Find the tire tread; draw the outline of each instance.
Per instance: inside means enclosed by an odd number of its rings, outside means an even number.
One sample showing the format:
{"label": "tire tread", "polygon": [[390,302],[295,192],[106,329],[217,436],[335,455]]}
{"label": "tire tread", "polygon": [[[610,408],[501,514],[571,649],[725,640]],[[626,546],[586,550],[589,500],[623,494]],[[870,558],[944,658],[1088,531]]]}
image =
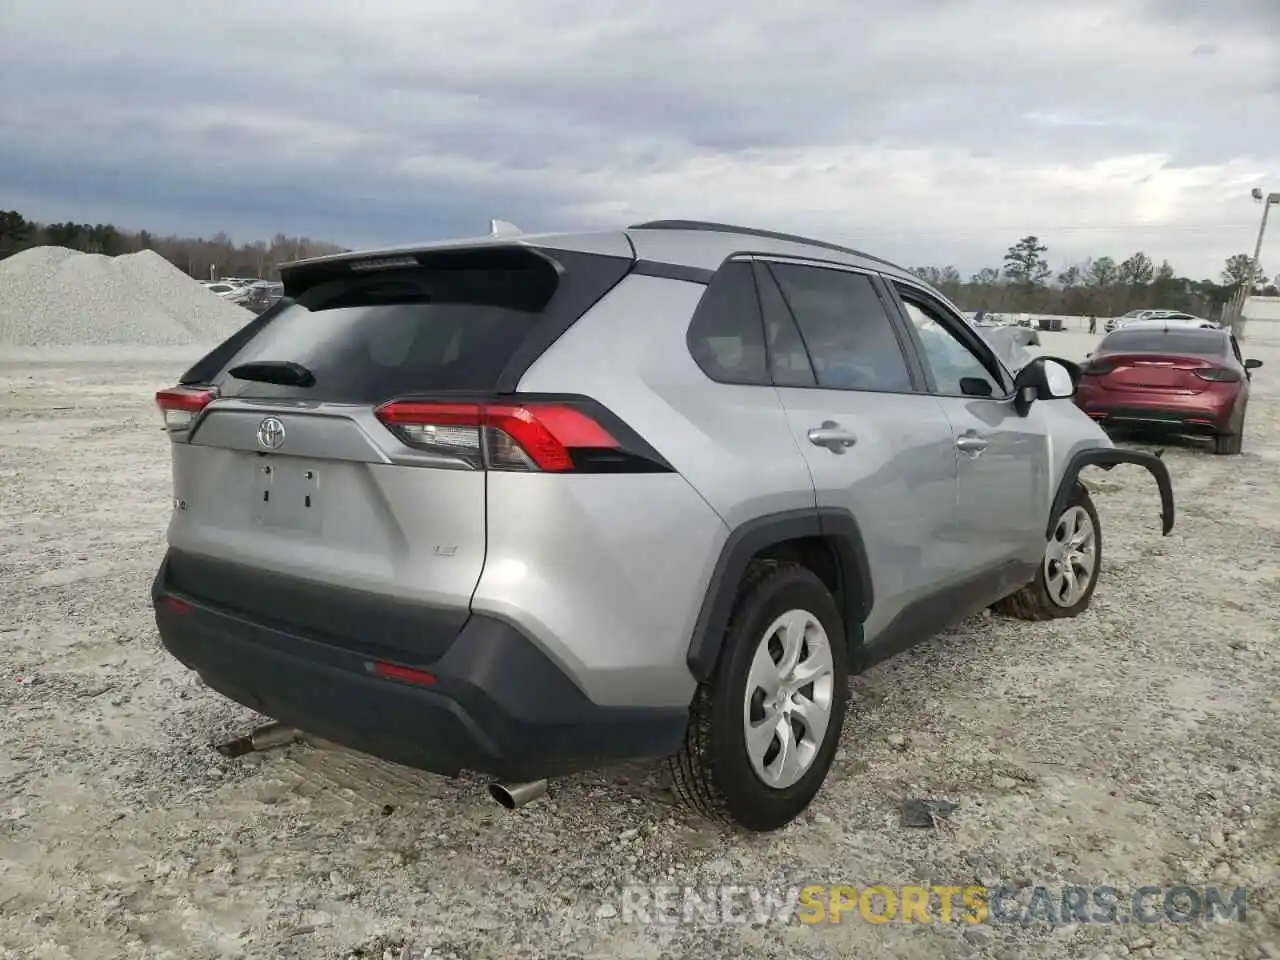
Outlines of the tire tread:
{"label": "tire tread", "polygon": [[[1092,598],[1092,590],[1076,608],[1062,608],[1050,599],[1044,581],[1043,564],[1041,564],[1034,579],[1019,590],[992,605],[991,610],[1001,616],[1033,622],[1076,617],[1088,609]],[[1102,532],[1092,500],[1086,487],[1078,482],[1066,506],[1084,506],[1095,523],[1098,575],[1102,564]]]}
{"label": "tire tread", "polygon": [[[674,790],[681,801],[709,820],[724,824],[734,823],[724,795],[714,782],[714,758],[711,717],[715,684],[724,663],[722,655],[709,677],[698,685],[690,710],[690,719],[682,749],[667,761]],[[724,636],[724,644],[731,642],[740,621],[751,609],[753,596],[761,591],[770,577],[778,572],[808,570],[798,563],[778,561],[753,561],[744,574]]]}

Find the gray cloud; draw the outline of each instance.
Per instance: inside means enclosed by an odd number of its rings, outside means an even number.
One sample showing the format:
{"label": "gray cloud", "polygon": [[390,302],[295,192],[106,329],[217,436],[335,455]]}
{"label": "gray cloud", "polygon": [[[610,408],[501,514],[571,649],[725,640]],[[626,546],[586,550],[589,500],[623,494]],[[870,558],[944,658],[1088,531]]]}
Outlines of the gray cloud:
{"label": "gray cloud", "polygon": [[0,190],[29,202],[32,217],[79,216],[74,209],[118,210],[120,220],[159,229],[248,234],[301,230],[351,243],[395,242],[473,232],[497,215],[536,229],[606,224],[635,215],[713,216],[856,240],[913,263],[953,261],[966,270],[994,260],[1022,232],[1040,233],[1058,258],[1142,248],[1202,273],[1246,245],[1256,213],[1246,197],[1254,181],[1280,184],[1280,130],[1263,120],[1280,112],[1280,4],[1263,0],[1086,0],[1070,5],[1009,0],[903,0],[869,10],[835,0],[780,4],[758,0],[713,0],[649,7],[619,0],[491,0],[483,9],[427,0],[370,0],[357,8],[278,0],[269,5],[229,0],[218,17],[192,0],[101,0],[92,5],[46,0],[10,11],[0,41],[0,87],[21,93],[0,101]]}

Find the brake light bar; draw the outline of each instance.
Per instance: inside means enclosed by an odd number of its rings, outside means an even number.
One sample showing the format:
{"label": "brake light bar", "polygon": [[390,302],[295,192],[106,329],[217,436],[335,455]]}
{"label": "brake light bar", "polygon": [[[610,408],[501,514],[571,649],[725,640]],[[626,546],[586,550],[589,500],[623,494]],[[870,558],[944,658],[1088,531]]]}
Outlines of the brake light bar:
{"label": "brake light bar", "polygon": [[350,269],[354,272],[367,272],[419,266],[419,262],[415,256],[400,256],[374,259],[358,260],[350,263]]}
{"label": "brake light bar", "polygon": [[390,401],[376,409],[376,416],[409,446],[458,458],[477,469],[560,472],[577,470],[574,451],[623,451],[623,445],[593,417],[569,404],[547,403],[426,402]]}
{"label": "brake light bar", "polygon": [[161,412],[164,422],[165,429],[171,432],[186,430],[202,410],[215,399],[215,393],[211,390],[183,387],[176,387],[156,392],[155,401]]}

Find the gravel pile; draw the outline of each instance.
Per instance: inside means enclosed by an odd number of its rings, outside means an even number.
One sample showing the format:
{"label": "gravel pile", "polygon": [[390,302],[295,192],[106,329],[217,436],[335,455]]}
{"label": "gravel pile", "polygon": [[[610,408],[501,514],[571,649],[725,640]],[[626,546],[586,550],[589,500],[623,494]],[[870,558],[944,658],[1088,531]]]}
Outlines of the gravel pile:
{"label": "gravel pile", "polygon": [[113,258],[55,247],[37,247],[0,261],[0,345],[23,347],[90,345],[186,346],[218,343],[252,318],[248,312],[215,296],[152,250]]}

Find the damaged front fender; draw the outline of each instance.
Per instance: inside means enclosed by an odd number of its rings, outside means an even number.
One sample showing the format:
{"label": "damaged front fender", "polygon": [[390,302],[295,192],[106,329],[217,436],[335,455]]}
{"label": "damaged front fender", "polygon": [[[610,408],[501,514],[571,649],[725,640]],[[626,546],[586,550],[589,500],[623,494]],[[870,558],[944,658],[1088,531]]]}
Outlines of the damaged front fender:
{"label": "damaged front fender", "polygon": [[1163,535],[1167,536],[1174,527],[1175,507],[1172,486],[1167,466],[1159,456],[1143,452],[1114,448],[1092,448],[1079,451],[1073,455],[1066,468],[1054,503],[1045,537],[1052,537],[1056,520],[1064,511],[1081,471],[1087,466],[1097,466],[1108,471],[1118,464],[1130,463],[1142,466],[1154,477],[1159,488]]}

